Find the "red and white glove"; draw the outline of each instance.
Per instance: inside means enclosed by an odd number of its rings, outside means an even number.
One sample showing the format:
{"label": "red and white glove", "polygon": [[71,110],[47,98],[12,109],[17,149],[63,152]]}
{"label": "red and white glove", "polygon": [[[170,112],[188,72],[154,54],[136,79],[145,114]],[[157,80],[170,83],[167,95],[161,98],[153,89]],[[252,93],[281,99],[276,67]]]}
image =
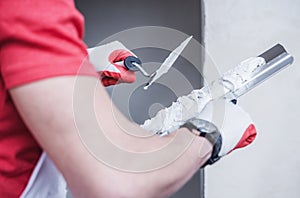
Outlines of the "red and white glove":
{"label": "red and white glove", "polygon": [[101,80],[103,85],[106,86],[114,85],[120,83],[130,83],[134,82],[136,78],[134,72],[127,69],[124,65],[124,60],[129,56],[136,56],[121,43],[119,41],[115,41],[110,43],[92,48],[87,49],[89,56],[89,60],[94,66],[97,72],[99,72]]}
{"label": "red and white glove", "polygon": [[[228,154],[234,150],[244,147],[252,143],[256,136],[256,130],[254,126],[253,122],[248,113],[247,113],[239,106],[232,103],[232,102],[221,100],[223,107],[225,113],[220,113],[220,106],[216,105],[212,102],[209,102],[200,114],[194,121],[196,121],[195,127],[198,127],[198,132],[200,127],[199,120],[208,121],[208,125],[213,124],[218,130],[219,134],[208,135],[203,132],[201,136],[206,137],[213,145],[213,152],[212,156],[209,160],[205,165],[214,163],[216,161],[220,158]],[[212,132],[213,127],[211,127]]]}

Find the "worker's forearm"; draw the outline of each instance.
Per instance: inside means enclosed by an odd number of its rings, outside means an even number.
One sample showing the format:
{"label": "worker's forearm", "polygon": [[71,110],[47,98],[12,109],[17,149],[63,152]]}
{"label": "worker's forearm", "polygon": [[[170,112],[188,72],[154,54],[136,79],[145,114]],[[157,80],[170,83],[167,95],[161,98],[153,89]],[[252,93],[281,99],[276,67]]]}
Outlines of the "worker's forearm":
{"label": "worker's forearm", "polygon": [[[66,179],[73,194],[79,197],[157,197],[166,196],[175,191],[187,181],[193,174],[209,157],[212,149],[210,143],[199,137],[195,138],[192,134],[185,129],[180,129],[177,134],[163,138],[155,136],[148,138],[139,138],[134,135],[147,134],[143,129],[125,119],[116,109],[112,112],[112,104],[105,91],[101,86],[95,89],[96,80],[92,77],[79,77],[76,82],[74,77],[61,77],[38,82],[15,89],[11,92],[19,111],[35,137],[55,163]],[[114,150],[105,146],[105,136],[118,147],[131,153],[157,151],[154,159],[162,160],[177,152],[173,160],[148,167],[138,166],[147,164],[147,158],[144,159],[114,154]],[[162,155],[160,151],[167,147],[171,149]],[[113,159],[118,159],[116,165]],[[133,170],[138,170],[139,173],[134,173]],[[51,98],[44,97],[51,94]],[[135,133],[130,136],[131,131]],[[131,168],[136,166],[138,169]],[[61,85],[64,85],[62,90]]]}
{"label": "worker's forearm", "polygon": [[[93,156],[90,155],[82,145],[77,145],[76,153],[83,153],[77,156],[71,155],[66,156],[72,167],[65,167],[66,178],[73,194],[77,197],[149,197],[166,197],[175,192],[189,180],[190,178],[209,157],[211,152],[211,145],[204,139],[200,138],[194,140],[188,148],[178,159],[174,159],[174,162],[156,170],[138,173],[129,172],[117,170],[110,166],[104,164]],[[188,134],[187,130],[182,129],[177,132]],[[127,163],[138,163],[143,164],[144,162],[139,161],[135,162],[131,161],[127,161]],[[78,163],[79,159],[82,162]],[[141,150],[145,150],[142,147]]]}
{"label": "worker's forearm", "polygon": [[[87,88],[94,87],[93,80],[88,81],[83,80],[82,84],[87,83],[84,90],[80,91],[82,98],[78,104],[78,108],[84,107],[80,110],[81,114],[77,115],[77,130],[79,131],[81,139],[89,150],[94,156],[89,164],[96,164],[96,166],[88,169],[87,177],[95,177],[102,181],[99,176],[106,178],[101,186],[109,190],[105,192],[99,186],[99,181],[95,182],[96,185],[90,185],[88,190],[83,188],[76,193],[82,193],[86,190],[95,196],[102,192],[105,197],[116,197],[120,196],[135,197],[163,197],[178,190],[199,168],[207,159],[210,155],[211,148],[210,144],[203,139],[195,136],[186,129],[182,129],[176,134],[166,137],[161,137],[154,135],[147,138],[142,138],[137,136],[149,136],[149,133],[145,131],[137,125],[130,122],[115,108],[104,90],[101,86],[90,90]],[[134,152],[138,153],[145,152],[145,158],[132,154]],[[91,92],[93,92],[94,100],[94,104],[89,103]],[[116,147],[123,149],[123,152],[115,152]],[[75,98],[74,103],[75,112],[77,105],[77,101]],[[107,144],[106,138],[114,144]],[[77,187],[71,189],[77,191]],[[81,158],[86,154],[82,154]],[[153,163],[152,167],[149,163]],[[166,158],[171,158],[165,161]],[[94,118],[96,114],[97,119]]]}
{"label": "worker's forearm", "polygon": [[[199,168],[207,161],[210,156],[211,152],[211,145],[204,139],[195,139],[195,140],[185,152],[177,159],[172,163],[160,169],[153,171],[145,173],[139,174],[128,174],[132,179],[132,184],[135,185],[140,186],[135,193],[138,195],[135,197],[166,197],[175,192],[186,183]],[[178,133],[190,133],[186,130],[179,130]],[[124,179],[126,180],[126,176]]]}

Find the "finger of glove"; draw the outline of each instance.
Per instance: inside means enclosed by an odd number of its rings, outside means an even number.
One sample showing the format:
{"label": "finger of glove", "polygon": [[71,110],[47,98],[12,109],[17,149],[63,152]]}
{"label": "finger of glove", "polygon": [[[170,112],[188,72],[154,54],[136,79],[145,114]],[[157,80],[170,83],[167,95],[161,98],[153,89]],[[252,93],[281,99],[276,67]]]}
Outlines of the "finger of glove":
{"label": "finger of glove", "polygon": [[[125,68],[121,66],[116,65],[116,68],[120,71],[119,73],[115,72],[105,71],[101,72],[101,76],[102,80],[105,79],[103,80],[107,83],[106,84],[105,86],[114,85],[120,83],[131,83],[135,81],[136,79],[135,73],[131,71],[130,71]],[[115,79],[113,80],[105,80],[106,79]],[[109,82],[112,82],[112,84],[109,84]]]}
{"label": "finger of glove", "polygon": [[252,124],[250,125],[249,126],[244,133],[242,137],[238,143],[229,153],[236,149],[242,148],[247,146],[252,143],[255,139],[257,134],[255,126]]}
{"label": "finger of glove", "polygon": [[101,80],[103,86],[107,87],[108,86],[114,85],[118,83],[118,80],[117,80],[113,78],[107,77],[103,77]]}
{"label": "finger of glove", "polygon": [[[197,118],[203,119],[211,122],[216,125],[220,132],[222,136],[222,146],[219,155],[222,156],[227,154],[235,148],[239,143],[239,147],[249,145],[254,139],[250,141],[254,134],[251,133],[249,138],[247,135],[250,130],[249,126],[254,125],[251,118],[239,105],[235,105],[231,102],[222,99],[215,101],[210,101],[205,107]],[[248,141],[249,144],[243,143],[242,144],[243,140]],[[253,130],[250,132],[254,132]]]}
{"label": "finger of glove", "polygon": [[125,67],[116,65],[116,66],[119,70],[120,72],[119,83],[131,83],[135,82],[136,78],[135,72],[131,71],[126,68]]}
{"label": "finger of glove", "polygon": [[121,72],[117,72],[107,71],[102,71],[100,74],[101,77],[103,78],[107,77],[112,78],[116,80],[119,80],[121,77]]}
{"label": "finger of glove", "polygon": [[245,112],[240,106],[232,104],[233,103],[226,103],[225,108],[225,114],[223,124],[220,130],[222,137],[223,142],[222,143],[222,147],[219,155],[222,156],[227,154],[231,151],[235,149],[244,147],[252,143],[255,138],[256,134],[256,131],[251,118],[248,113]]}
{"label": "finger of glove", "polygon": [[110,64],[106,65],[100,73],[101,76],[112,77],[118,79],[121,77],[115,75],[118,74],[116,73],[121,72],[121,70],[123,67],[126,71],[127,69],[124,64],[124,61],[127,57],[132,55],[130,51],[123,49],[118,49],[120,50],[115,50],[109,55],[108,60]]}
{"label": "finger of glove", "polygon": [[123,61],[129,56],[136,56],[128,50],[126,49],[118,49],[116,50],[115,50],[110,54],[108,58],[109,62],[113,63],[121,61]]}

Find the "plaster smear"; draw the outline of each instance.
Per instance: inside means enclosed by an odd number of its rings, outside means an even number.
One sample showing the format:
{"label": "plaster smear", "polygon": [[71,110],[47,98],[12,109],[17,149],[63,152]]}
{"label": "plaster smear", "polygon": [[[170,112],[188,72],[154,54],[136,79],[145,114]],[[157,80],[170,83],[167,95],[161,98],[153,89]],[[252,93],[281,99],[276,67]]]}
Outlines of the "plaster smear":
{"label": "plaster smear", "polygon": [[265,65],[266,63],[264,58],[260,57],[251,57],[241,62],[239,65],[223,74],[222,79],[224,86],[232,91],[234,91],[241,88],[245,82],[260,71],[261,66]]}
{"label": "plaster smear", "polygon": [[209,101],[223,97],[226,93],[235,91],[241,88],[251,77],[259,72],[261,66],[266,63],[264,59],[260,57],[252,57],[242,62],[237,66],[234,69],[230,70],[223,74],[221,78],[214,81],[207,86],[203,87],[202,89],[194,90],[188,95],[179,97],[170,107],[161,110],[152,118],[145,121],[141,127],[149,131],[156,133],[160,135],[166,135],[177,129],[188,120],[195,117],[199,117],[200,113],[208,103]]}

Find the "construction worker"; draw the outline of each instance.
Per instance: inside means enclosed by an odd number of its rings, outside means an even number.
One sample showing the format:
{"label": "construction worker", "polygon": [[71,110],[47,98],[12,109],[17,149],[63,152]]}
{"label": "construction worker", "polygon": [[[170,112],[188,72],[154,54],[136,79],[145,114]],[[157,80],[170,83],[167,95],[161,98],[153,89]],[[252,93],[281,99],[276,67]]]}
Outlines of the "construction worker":
{"label": "construction worker", "polygon": [[[73,106],[74,86],[81,95],[76,96],[83,106],[91,101],[91,90],[95,90],[94,101],[94,110],[100,120],[101,129],[110,135],[111,141],[118,142],[128,149],[137,152],[156,148],[169,142],[178,133],[188,136],[197,131],[197,122],[192,121],[167,137],[162,138],[157,136],[142,140],[124,133],[119,126],[112,109],[111,102],[103,86],[97,86],[100,78],[105,86],[111,85],[120,82],[132,82],[136,79],[133,73],[118,65],[114,71],[104,71],[97,73],[91,63],[82,61],[87,57],[86,47],[82,40],[84,23],[82,15],[77,11],[72,0],[37,1],[39,0],[23,1],[0,1],[0,48],[0,148],[0,197],[65,197],[65,191],[61,190],[61,183],[65,180],[74,197],[166,197],[173,193],[186,183],[197,170],[207,164],[211,164],[234,149],[247,145],[250,137],[254,137],[256,132],[249,116],[239,107],[230,103],[226,104],[227,110],[223,130],[219,128],[218,137],[211,134],[197,136],[189,147],[179,158],[169,165],[153,171],[135,173],[117,170],[100,162],[85,146],[78,135],[77,126],[89,133],[98,129],[87,119],[90,115],[84,108],[76,109],[81,118],[80,123],[76,122]],[[117,112],[125,127],[131,130],[143,132],[143,129],[127,120],[124,116]],[[120,51],[114,59],[108,59],[113,62],[121,60],[132,54],[127,49],[115,49]]]}

